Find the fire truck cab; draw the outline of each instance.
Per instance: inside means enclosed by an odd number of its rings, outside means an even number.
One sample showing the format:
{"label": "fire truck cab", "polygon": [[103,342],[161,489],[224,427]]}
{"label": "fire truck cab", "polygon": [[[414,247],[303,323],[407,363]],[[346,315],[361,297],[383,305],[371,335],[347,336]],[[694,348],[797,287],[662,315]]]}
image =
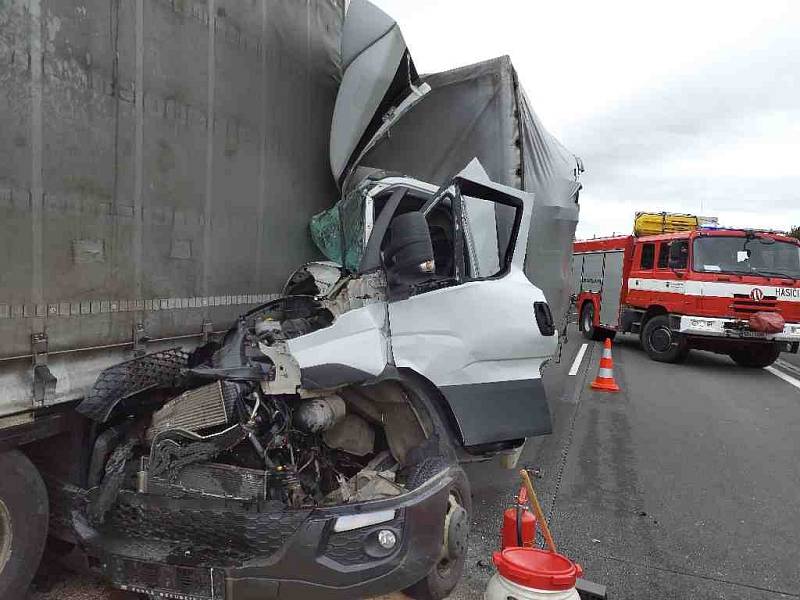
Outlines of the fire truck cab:
{"label": "fire truck cab", "polygon": [[580,330],[589,339],[612,337],[618,332],[638,334],[645,350],[654,361],[681,362],[692,348],[727,354],[740,366],[763,367],[772,364],[782,352],[797,352],[800,345],[800,241],[778,233],[747,230],[696,227],[689,230],[641,236],[631,235],[580,241],[574,244],[573,271]]}

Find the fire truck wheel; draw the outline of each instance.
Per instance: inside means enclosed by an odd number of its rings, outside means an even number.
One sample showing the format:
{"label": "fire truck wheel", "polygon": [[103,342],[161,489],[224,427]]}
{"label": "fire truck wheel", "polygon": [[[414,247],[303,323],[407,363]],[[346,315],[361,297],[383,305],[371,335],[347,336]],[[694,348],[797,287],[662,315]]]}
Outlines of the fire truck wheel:
{"label": "fire truck wheel", "polygon": [[651,359],[660,362],[673,363],[682,362],[688,356],[689,348],[685,337],[671,329],[669,325],[669,317],[665,315],[657,315],[646,322],[642,331],[641,337],[642,345]]}
{"label": "fire truck wheel", "polygon": [[762,368],[771,365],[776,361],[780,354],[780,349],[778,345],[774,344],[763,344],[765,345],[751,346],[730,353],[730,357],[740,366],[750,368]]}

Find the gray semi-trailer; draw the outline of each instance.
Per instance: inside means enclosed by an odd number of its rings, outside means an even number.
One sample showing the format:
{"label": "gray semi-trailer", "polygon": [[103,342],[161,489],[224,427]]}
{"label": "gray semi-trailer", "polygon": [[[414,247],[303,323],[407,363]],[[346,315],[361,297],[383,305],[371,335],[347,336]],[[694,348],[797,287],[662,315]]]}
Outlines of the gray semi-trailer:
{"label": "gray semi-trailer", "polygon": [[[520,438],[547,431],[546,404],[537,391],[533,422],[495,420],[487,430],[480,410],[482,385],[499,383],[521,417],[541,363],[553,339],[547,302],[562,315],[572,238],[577,217],[580,163],[544,130],[531,111],[507,57],[428,77],[417,75],[396,23],[365,1],[352,2],[346,20],[343,2],[264,0],[258,2],[146,0],[81,3],[20,0],[4,4],[0,16],[0,240],[5,261],[0,280],[0,594],[11,598],[28,584],[47,533],[81,543],[115,585],[198,598],[297,592],[346,597],[355,592],[354,567],[330,568],[365,530],[395,544],[416,530],[418,557],[364,540],[371,593],[421,580],[417,592],[439,597],[456,583],[463,557],[464,475],[446,459],[455,451],[480,456],[519,448]],[[478,280],[479,245],[470,232],[460,250],[446,249],[480,198],[496,208],[472,223],[488,222],[502,256],[495,256],[497,287],[510,284],[512,254],[519,298],[529,296],[522,270],[543,289],[520,318],[543,342],[515,345],[521,369],[502,373],[503,337],[482,348],[487,371],[479,377],[424,366],[416,342],[403,351],[394,330],[371,354],[358,342],[335,364],[316,361],[317,347],[296,350],[319,332],[329,337],[357,314],[397,311],[395,270],[387,264],[391,249],[369,239],[375,229],[410,236],[432,251],[403,293],[413,296]],[[321,548],[318,558],[295,553],[277,572],[251,572],[241,556],[230,565],[208,550],[231,523],[265,533],[257,539],[233,536],[262,561],[280,549],[267,541],[291,534],[273,526],[278,515],[291,526]],[[339,505],[396,496],[391,519],[361,522]],[[337,264],[313,263],[285,282],[287,274],[318,255],[308,234],[309,218],[342,197],[340,208],[315,220],[315,242]],[[377,212],[396,202],[391,214],[421,213],[431,231],[407,229]],[[380,438],[365,455],[330,435],[349,418],[348,438]],[[351,241],[340,209],[357,197],[361,237]],[[268,429],[288,419],[307,434],[323,434],[324,444]],[[326,247],[324,219],[337,217],[341,254]],[[348,260],[345,242],[375,263],[373,276]],[[444,522],[425,530],[430,505],[444,501]],[[245,503],[245,510],[228,514],[197,499]],[[444,449],[423,453],[411,442],[434,434]],[[428,538],[447,522],[454,532],[449,548]],[[486,170],[451,179],[475,156]],[[201,515],[208,524],[189,535],[181,520]],[[298,473],[312,464],[319,474],[313,491]],[[169,540],[158,538],[159,519],[179,527]],[[420,319],[409,313],[404,340],[419,334]],[[297,511],[272,513],[258,503],[279,501]],[[317,410],[330,416],[324,426],[299,416]],[[275,582],[295,572],[308,578],[303,585]],[[197,439],[227,424],[226,436]],[[403,172],[415,179],[376,173],[376,168]],[[395,463],[378,461],[380,442]],[[432,222],[433,217],[451,219],[453,230]],[[282,291],[307,298],[285,304]],[[335,556],[332,560],[320,543],[321,531]],[[195,560],[172,556],[182,546]],[[389,423],[377,408],[399,415]],[[313,405],[280,399],[293,394]],[[238,456],[242,443],[256,456]],[[352,383],[365,388],[352,397]],[[143,556],[122,552],[129,545]]]}

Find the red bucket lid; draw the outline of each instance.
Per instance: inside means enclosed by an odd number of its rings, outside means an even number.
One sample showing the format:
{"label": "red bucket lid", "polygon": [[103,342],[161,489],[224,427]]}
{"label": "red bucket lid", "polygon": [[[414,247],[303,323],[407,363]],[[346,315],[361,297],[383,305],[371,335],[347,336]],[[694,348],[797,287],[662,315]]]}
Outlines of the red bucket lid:
{"label": "red bucket lid", "polygon": [[536,548],[520,547],[514,547],[493,553],[493,561],[502,577],[520,586],[544,590],[560,591],[574,588],[576,584],[576,579],[582,575],[582,569],[579,564],[573,562],[565,556]]}

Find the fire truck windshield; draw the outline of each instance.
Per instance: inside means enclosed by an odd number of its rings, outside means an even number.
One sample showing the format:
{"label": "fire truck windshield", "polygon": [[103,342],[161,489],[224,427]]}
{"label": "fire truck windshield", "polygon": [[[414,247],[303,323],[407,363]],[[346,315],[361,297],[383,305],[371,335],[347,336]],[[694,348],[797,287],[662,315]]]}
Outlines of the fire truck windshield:
{"label": "fire truck windshield", "polygon": [[717,236],[709,236],[696,238],[693,245],[693,268],[695,272],[724,273],[782,278],[789,279],[800,279],[800,246],[787,242],[777,241],[771,238],[751,235],[747,237]]}

